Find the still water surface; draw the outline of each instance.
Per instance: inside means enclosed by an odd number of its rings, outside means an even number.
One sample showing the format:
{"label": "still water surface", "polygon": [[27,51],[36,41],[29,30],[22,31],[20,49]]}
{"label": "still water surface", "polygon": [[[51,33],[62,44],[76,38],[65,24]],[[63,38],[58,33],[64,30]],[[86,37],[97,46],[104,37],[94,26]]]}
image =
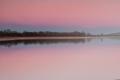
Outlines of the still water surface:
{"label": "still water surface", "polygon": [[42,41],[38,40],[34,41],[12,41],[0,42],[0,80],[115,80],[120,79],[120,40],[116,39],[91,39],[89,40],[56,40],[47,40]]}

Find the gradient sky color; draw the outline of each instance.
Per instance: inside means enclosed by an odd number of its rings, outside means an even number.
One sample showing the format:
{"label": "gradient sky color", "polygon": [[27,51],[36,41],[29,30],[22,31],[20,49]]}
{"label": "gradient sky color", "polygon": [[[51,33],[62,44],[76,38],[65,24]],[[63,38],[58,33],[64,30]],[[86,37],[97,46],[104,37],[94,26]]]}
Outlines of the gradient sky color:
{"label": "gradient sky color", "polygon": [[0,21],[8,21],[24,23],[39,23],[43,22],[48,23],[69,23],[86,24],[120,24],[119,21],[120,23],[120,1],[116,0],[111,1],[109,0],[72,0],[62,0],[64,1],[56,0],[20,0],[1,0],[0,3]]}
{"label": "gradient sky color", "polygon": [[24,24],[37,24],[37,25],[42,23],[43,24],[62,25],[66,24],[73,25],[80,25],[90,27],[111,27],[120,27],[120,1],[118,0],[0,0],[0,22],[8,22]]}

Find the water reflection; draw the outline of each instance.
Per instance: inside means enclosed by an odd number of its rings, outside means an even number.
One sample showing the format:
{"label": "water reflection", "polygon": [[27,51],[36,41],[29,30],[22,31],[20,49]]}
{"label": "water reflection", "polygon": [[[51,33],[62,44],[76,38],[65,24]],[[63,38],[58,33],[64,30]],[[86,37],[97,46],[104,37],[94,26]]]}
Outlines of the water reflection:
{"label": "water reflection", "polygon": [[[120,40],[112,39],[78,39],[76,40],[28,40],[6,41],[0,42],[1,47],[2,46],[9,46],[7,47],[16,46],[11,48],[1,48],[0,46],[0,80],[119,80],[120,78]],[[31,46],[29,45],[33,44],[32,47],[26,47],[26,45]],[[36,44],[43,45],[41,46],[36,46]],[[21,47],[20,44],[24,44]],[[47,44],[44,47],[43,44]],[[17,46],[17,45],[21,48],[16,47]],[[72,45],[69,43],[73,43]],[[103,43],[102,44],[102,45],[99,44]],[[53,44],[55,45],[50,45]]]}
{"label": "water reflection", "polygon": [[[9,48],[5,48],[5,49],[0,51],[0,80],[112,80],[119,79],[120,77],[120,57],[119,59],[120,53],[120,46],[113,45],[111,46],[103,46],[99,45],[95,46],[86,46],[76,45],[77,44],[64,48],[63,46],[57,47],[49,46],[51,47],[34,47],[26,48],[26,47],[18,49],[14,48],[13,49]],[[58,45],[56,44],[55,44],[56,46]]]}
{"label": "water reflection", "polygon": [[16,46],[21,44],[25,45],[29,45],[34,44],[34,45],[39,44],[41,45],[46,44],[57,44],[61,43],[59,44],[64,43],[62,44],[67,43],[84,43],[89,42],[93,39],[89,38],[90,39],[84,38],[86,39],[45,39],[39,40],[41,39],[37,40],[38,39],[34,40],[18,40],[4,41],[0,41],[0,46],[11,47],[12,46]]}

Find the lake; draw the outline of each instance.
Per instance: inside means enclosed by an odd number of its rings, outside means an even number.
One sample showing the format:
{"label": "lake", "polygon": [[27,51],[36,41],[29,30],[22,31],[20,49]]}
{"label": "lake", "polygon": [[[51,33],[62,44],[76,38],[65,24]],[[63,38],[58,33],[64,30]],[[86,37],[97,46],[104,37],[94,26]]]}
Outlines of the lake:
{"label": "lake", "polygon": [[0,80],[119,80],[120,78],[120,39],[100,38],[96,38],[98,39],[88,39],[68,40],[32,40],[24,41],[25,40],[18,41],[20,40],[14,41],[4,41],[0,42]]}

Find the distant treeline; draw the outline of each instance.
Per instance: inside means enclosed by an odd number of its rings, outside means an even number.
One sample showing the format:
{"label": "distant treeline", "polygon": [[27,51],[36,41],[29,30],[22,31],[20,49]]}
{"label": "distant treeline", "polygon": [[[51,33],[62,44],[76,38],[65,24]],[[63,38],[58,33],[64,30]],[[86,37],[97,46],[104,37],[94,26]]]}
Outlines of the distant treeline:
{"label": "distant treeline", "polygon": [[73,31],[75,32],[57,32],[43,31],[35,32],[29,31],[25,31],[21,32],[15,31],[8,29],[4,30],[0,30],[0,37],[80,37],[78,36],[82,37],[89,36],[93,36],[89,33],[81,32]]}

